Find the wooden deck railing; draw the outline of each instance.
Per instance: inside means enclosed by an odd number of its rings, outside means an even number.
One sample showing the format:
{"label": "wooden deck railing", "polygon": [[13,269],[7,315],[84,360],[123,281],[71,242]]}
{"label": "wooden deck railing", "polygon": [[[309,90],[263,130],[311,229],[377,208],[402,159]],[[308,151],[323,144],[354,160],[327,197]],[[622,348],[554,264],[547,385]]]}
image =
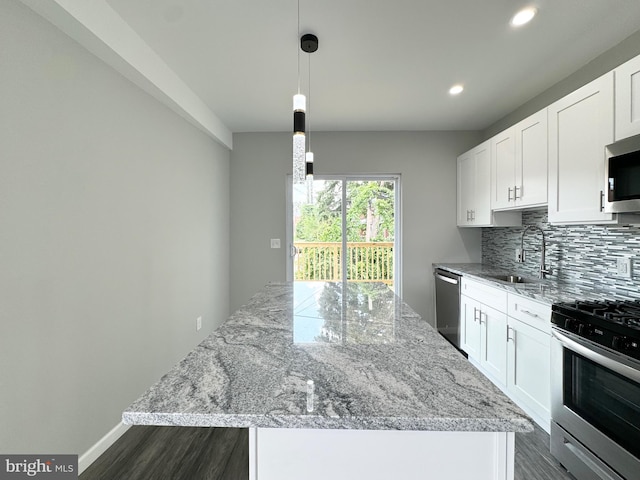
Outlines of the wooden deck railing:
{"label": "wooden deck railing", "polygon": [[[382,282],[388,284],[393,284],[393,242],[347,242],[347,281]],[[316,281],[342,281],[341,258],[342,244],[337,242],[296,242],[294,244],[298,251],[294,264],[295,280]]]}

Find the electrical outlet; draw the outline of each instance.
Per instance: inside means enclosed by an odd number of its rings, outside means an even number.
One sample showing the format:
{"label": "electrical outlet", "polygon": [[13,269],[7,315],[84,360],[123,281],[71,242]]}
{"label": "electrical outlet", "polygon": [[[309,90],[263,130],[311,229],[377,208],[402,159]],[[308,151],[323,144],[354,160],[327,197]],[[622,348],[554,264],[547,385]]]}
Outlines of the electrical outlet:
{"label": "electrical outlet", "polygon": [[196,320],[196,331],[199,331],[202,327],[202,316],[198,316]]}
{"label": "electrical outlet", "polygon": [[515,249],[516,255],[516,262],[522,262],[522,252],[521,248],[517,248]]}
{"label": "electrical outlet", "polygon": [[617,274],[625,278],[631,278],[632,274],[632,263],[630,257],[622,257],[617,259]]}

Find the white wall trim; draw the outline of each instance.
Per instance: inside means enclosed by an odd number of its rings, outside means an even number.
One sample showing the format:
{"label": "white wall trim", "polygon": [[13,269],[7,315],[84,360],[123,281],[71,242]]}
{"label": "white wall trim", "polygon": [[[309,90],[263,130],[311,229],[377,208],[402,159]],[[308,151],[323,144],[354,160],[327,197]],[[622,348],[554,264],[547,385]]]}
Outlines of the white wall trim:
{"label": "white wall trim", "polygon": [[124,434],[130,427],[130,425],[126,425],[120,422],[99,440],[83,454],[79,457],[78,464],[78,474],[82,474],[85,469],[87,468]]}

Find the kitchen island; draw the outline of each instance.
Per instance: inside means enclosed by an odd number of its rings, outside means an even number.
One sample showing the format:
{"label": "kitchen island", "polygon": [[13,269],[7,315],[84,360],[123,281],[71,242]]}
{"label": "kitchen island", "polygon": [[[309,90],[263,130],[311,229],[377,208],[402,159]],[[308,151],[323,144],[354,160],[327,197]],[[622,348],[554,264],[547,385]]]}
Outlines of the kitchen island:
{"label": "kitchen island", "polygon": [[250,480],[389,478],[418,479],[509,479],[513,477],[514,433],[533,430],[529,418],[445,340],[383,284],[298,282],[268,284],[123,413],[125,424],[250,428]]}

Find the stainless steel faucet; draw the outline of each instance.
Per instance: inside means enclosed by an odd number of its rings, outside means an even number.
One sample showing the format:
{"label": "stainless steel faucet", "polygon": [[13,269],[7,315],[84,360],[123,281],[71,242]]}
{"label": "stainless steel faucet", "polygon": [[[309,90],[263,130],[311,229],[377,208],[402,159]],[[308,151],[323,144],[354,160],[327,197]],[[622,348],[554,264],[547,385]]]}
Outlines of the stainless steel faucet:
{"label": "stainless steel faucet", "polygon": [[541,252],[540,266],[539,271],[539,278],[544,279],[545,275],[552,274],[552,270],[547,268],[545,264],[546,258],[546,244],[544,231],[539,227],[535,225],[528,225],[523,229],[521,236],[521,246],[520,253],[519,262],[523,263],[525,260],[524,237],[527,232],[532,229],[537,229],[541,234],[542,239],[540,252]]}

